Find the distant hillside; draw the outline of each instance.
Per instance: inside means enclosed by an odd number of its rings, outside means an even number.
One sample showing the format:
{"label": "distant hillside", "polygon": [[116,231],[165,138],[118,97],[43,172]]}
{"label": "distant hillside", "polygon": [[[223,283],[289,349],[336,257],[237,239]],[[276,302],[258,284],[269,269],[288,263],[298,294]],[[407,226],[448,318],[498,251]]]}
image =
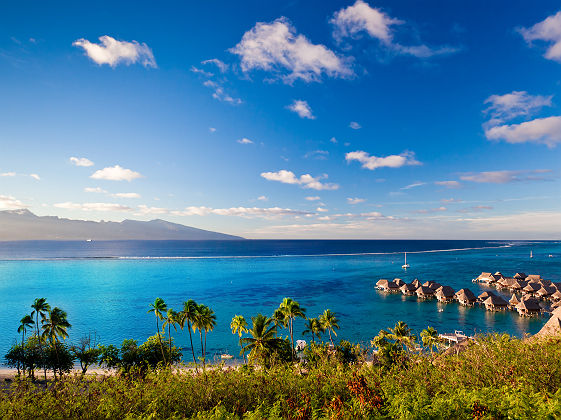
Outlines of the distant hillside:
{"label": "distant hillside", "polygon": [[148,221],[125,220],[121,222],[99,222],[67,219],[54,216],[38,216],[25,209],[20,210],[0,211],[0,240],[4,241],[27,240],[84,240],[88,239],[97,240],[239,240],[245,238],[195,228],[165,221],[160,219]]}

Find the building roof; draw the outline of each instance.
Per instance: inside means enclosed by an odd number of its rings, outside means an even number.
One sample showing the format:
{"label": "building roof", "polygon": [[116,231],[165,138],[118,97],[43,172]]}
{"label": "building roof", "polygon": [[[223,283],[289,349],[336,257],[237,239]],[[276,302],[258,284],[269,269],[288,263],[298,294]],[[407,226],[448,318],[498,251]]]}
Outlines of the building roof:
{"label": "building roof", "polygon": [[434,295],[434,290],[429,287],[423,286],[418,287],[416,290],[417,295]]}
{"label": "building roof", "polygon": [[405,282],[400,278],[396,278],[392,281],[395,283],[399,286],[401,286],[405,284]]}
{"label": "building roof", "polygon": [[501,297],[497,295],[490,295],[483,303],[487,306],[492,306],[503,307],[508,306],[508,302]]}
{"label": "building roof", "polygon": [[520,301],[516,306],[516,309],[522,311],[528,311],[532,312],[541,311],[541,308],[538,301],[534,299],[528,299],[524,300]]}
{"label": "building roof", "polygon": [[436,291],[437,296],[448,297],[452,298],[453,297],[455,296],[455,292],[450,286],[444,285],[445,286],[440,286]]}
{"label": "building roof", "polygon": [[514,278],[519,279],[524,279],[526,278],[526,274],[522,272],[521,272],[514,274]]}
{"label": "building roof", "polygon": [[487,299],[487,298],[491,296],[496,296],[494,295],[496,294],[491,291],[486,291],[477,296],[477,299],[483,301]]}
{"label": "building roof", "polygon": [[542,286],[542,285],[536,282],[530,282],[521,290],[523,290],[530,293],[537,292]]}
{"label": "building roof", "polygon": [[467,288],[463,288],[456,293],[455,296],[458,300],[465,301],[476,301],[477,299],[476,297],[471,290]]}
{"label": "building roof", "polygon": [[560,335],[561,333],[561,307],[554,309],[551,318],[547,322],[542,328],[533,338],[538,339],[547,338]]}
{"label": "building roof", "polygon": [[385,279],[381,279],[377,281],[376,286],[381,287],[387,287],[389,280]]}
{"label": "building roof", "polygon": [[512,294],[512,296],[510,300],[509,299],[509,304],[513,305],[517,305],[520,301],[518,299],[515,294]]}
{"label": "building roof", "polygon": [[491,273],[489,272],[482,272],[477,278],[477,280],[486,279],[490,279],[491,277]]}
{"label": "building roof", "polygon": [[401,291],[409,291],[414,292],[417,288],[415,285],[406,283],[407,284],[403,284],[400,288]]}

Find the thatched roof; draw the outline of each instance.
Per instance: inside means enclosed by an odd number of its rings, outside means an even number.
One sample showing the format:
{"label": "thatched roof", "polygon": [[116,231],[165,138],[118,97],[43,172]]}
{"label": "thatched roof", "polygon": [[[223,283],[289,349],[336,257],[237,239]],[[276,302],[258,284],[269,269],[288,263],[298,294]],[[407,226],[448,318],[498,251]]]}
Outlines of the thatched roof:
{"label": "thatched roof", "polygon": [[538,301],[534,299],[528,299],[520,301],[516,306],[516,309],[520,311],[534,312],[538,312],[541,311],[541,308]]}
{"label": "thatched roof", "polygon": [[388,283],[387,288],[390,289],[396,290],[399,289],[399,285],[397,284],[393,281],[389,282]]}
{"label": "thatched roof", "polygon": [[412,292],[416,291],[417,287],[412,284],[408,284],[406,283],[400,287],[400,290],[403,292]]}
{"label": "thatched roof", "polygon": [[419,286],[421,287],[417,288],[416,293],[419,296],[430,296],[434,295],[434,290],[429,287],[423,286]]}
{"label": "thatched roof", "polygon": [[529,276],[528,274],[525,280],[530,281],[537,281],[541,279],[541,275],[537,274],[530,274]]}
{"label": "thatched roof", "polygon": [[423,282],[422,286],[431,288],[432,289],[435,291],[442,285],[436,282],[430,281],[428,281],[424,283]]}
{"label": "thatched roof", "polygon": [[550,337],[557,336],[561,334],[561,306],[553,311],[553,313],[551,317],[548,321],[537,334],[532,337],[538,339],[548,338]]}
{"label": "thatched roof", "polygon": [[515,279],[524,279],[526,278],[526,274],[522,272],[518,272],[520,273],[516,273],[514,276]]}
{"label": "thatched roof", "polygon": [[455,296],[458,301],[466,301],[473,302],[477,300],[476,296],[475,296],[471,290],[467,288],[463,288],[456,293]]}
{"label": "thatched roof", "polygon": [[455,293],[455,292],[450,286],[444,285],[445,286],[440,286],[436,291],[436,295],[439,296],[450,298],[454,297]]}
{"label": "thatched roof", "polygon": [[486,307],[504,307],[508,306],[508,302],[501,297],[497,295],[491,295],[482,303],[484,303]]}
{"label": "thatched roof", "polygon": [[523,291],[531,293],[537,292],[542,286],[542,285],[536,282],[530,282],[522,289]]}
{"label": "thatched roof", "polygon": [[413,284],[417,289],[420,285],[421,287],[421,282],[416,278],[410,283]]}
{"label": "thatched roof", "polygon": [[561,307],[561,301],[558,301],[556,302],[551,305],[551,309],[555,309],[559,307]]}
{"label": "thatched roof", "polygon": [[538,295],[543,297],[552,295],[554,292],[554,290],[551,290],[551,288],[547,286],[543,286],[535,293]]}
{"label": "thatched roof", "polygon": [[552,294],[551,297],[552,299],[557,300],[561,300],[561,291],[558,290]]}
{"label": "thatched roof", "polygon": [[492,296],[496,296],[494,295],[496,294],[491,291],[486,291],[477,296],[477,299],[481,301],[485,301],[488,297]]}
{"label": "thatched roof", "polygon": [[377,287],[387,287],[389,282],[389,280],[385,279],[380,279],[376,284]]}
{"label": "thatched roof", "polygon": [[528,283],[523,280],[521,280],[515,279],[508,287],[513,290],[520,290],[524,288],[527,284]]}
{"label": "thatched roof", "polygon": [[514,293],[509,301],[509,304],[514,306],[518,304],[520,302],[516,296]]}
{"label": "thatched roof", "polygon": [[395,283],[400,287],[406,283],[400,278],[396,278],[392,281]]}
{"label": "thatched roof", "polygon": [[491,278],[491,273],[489,272],[482,272],[477,278],[477,280],[490,280]]}

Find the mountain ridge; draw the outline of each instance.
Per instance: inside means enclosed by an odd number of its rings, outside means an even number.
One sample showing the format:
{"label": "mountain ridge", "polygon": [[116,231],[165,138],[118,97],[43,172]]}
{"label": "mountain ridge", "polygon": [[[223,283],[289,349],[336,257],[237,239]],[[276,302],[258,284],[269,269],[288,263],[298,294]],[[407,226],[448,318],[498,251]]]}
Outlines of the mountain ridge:
{"label": "mountain ridge", "polygon": [[38,216],[26,209],[0,211],[0,241],[37,240],[175,240],[243,240],[244,238],[237,236],[201,229],[171,222],[161,219],[155,219],[148,221],[142,221],[130,219],[126,219],[121,222],[80,220],[63,218],[56,216]]}

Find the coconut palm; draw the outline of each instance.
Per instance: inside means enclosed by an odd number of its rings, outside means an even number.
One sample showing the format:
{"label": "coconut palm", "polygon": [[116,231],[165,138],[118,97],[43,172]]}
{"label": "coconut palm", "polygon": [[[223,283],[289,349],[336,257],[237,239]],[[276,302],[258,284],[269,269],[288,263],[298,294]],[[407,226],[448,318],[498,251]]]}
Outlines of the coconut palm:
{"label": "coconut palm", "polygon": [[[43,354],[42,341],[39,329],[40,329],[39,322],[39,318],[40,316],[42,321],[43,321],[47,312],[51,309],[49,304],[47,303],[46,298],[36,298],[31,306],[33,310],[31,313],[31,317],[35,316],[36,319],[35,322],[37,341],[38,341],[41,354]],[[44,377],[46,383],[47,377],[47,369],[45,364],[44,369]]]}
{"label": "coconut palm", "polygon": [[431,355],[433,354],[433,348],[437,349],[441,346],[442,341],[436,329],[432,327],[428,327],[428,328],[422,331],[420,335],[424,346],[429,348]]}
{"label": "coconut palm", "polygon": [[309,333],[310,333],[312,338],[312,342],[315,342],[315,338],[317,335],[318,340],[320,339],[321,335],[321,334],[324,330],[322,325],[318,318],[307,318],[306,321],[306,325],[305,323],[306,328],[303,332],[302,334],[305,335]]}
{"label": "coconut palm", "polygon": [[249,351],[249,359],[253,360],[261,357],[265,357],[275,350],[279,349],[283,339],[277,338],[277,327],[273,319],[260,314],[252,318],[252,328],[248,331],[251,336],[239,339],[242,346],[242,352]]}
{"label": "coconut palm", "polygon": [[292,357],[294,361],[294,348],[293,327],[293,323],[294,319],[298,317],[305,318],[305,309],[301,307],[298,302],[290,298],[284,298],[282,302],[279,307],[280,312],[284,315],[285,322],[288,326],[292,349]]}
{"label": "coconut palm", "polygon": [[334,345],[332,337],[332,334],[337,336],[335,329],[339,329],[338,320],[335,313],[330,310],[331,309],[326,309],[322,315],[320,315],[319,320],[324,330],[328,330],[330,341],[332,346]]}
{"label": "coconut palm", "polygon": [[[18,328],[18,333],[22,333],[22,351],[25,352],[25,335],[27,331],[27,329],[33,326],[34,324],[33,318],[29,315],[25,315],[20,321],[20,324]],[[26,370],[25,363],[23,365],[24,377],[25,375],[25,368]],[[19,371],[19,361],[18,363],[18,373]]]}
{"label": "coconut palm", "polygon": [[[193,327],[198,329],[200,334],[201,344],[201,348],[203,364],[203,370],[206,366],[206,343],[207,333],[213,330],[216,324],[216,316],[213,310],[207,306],[202,304],[197,306],[197,312],[195,320]],[[203,330],[204,332],[204,345],[203,342]]]}
{"label": "coconut palm", "polygon": [[[248,327],[247,329],[248,324],[244,317],[241,315],[235,315],[232,319],[230,326],[232,330],[232,334],[238,334],[241,341],[242,334],[248,332]],[[245,354],[242,350],[241,352],[244,360],[244,364],[246,362],[245,355]],[[240,345],[243,349],[243,345],[242,347],[240,341]]]}
{"label": "coconut palm", "polygon": [[192,328],[195,333],[195,328],[193,324],[197,314],[197,303],[191,299],[183,303],[184,309],[180,312],[179,317],[179,324],[182,330],[187,322],[187,328],[188,328],[191,347],[192,352],[193,360],[196,366],[196,361],[193,344],[191,329]]}
{"label": "coconut palm", "polygon": [[277,332],[280,328],[284,328],[287,327],[287,321],[284,314],[282,309],[279,306],[274,312],[272,318],[274,324],[277,328]]}
{"label": "coconut palm", "polygon": [[177,326],[179,322],[179,314],[175,311],[173,309],[169,308],[167,312],[166,316],[162,325],[162,329],[165,331],[166,325],[168,329],[169,352],[171,356],[172,346],[171,328],[172,326],[176,332],[177,330]]}
{"label": "coconut palm", "polygon": [[404,321],[398,321],[394,327],[389,329],[389,338],[396,341],[406,349],[410,349],[414,347],[417,337],[411,333],[412,331]]}
{"label": "coconut palm", "polygon": [[[55,350],[55,352],[57,359],[57,363],[60,363],[58,348],[59,339],[65,340],[68,336],[67,329],[71,327],[71,325],[67,319],[67,313],[63,310],[57,307],[55,307],[48,312],[43,321],[42,327],[43,331],[42,336],[50,341]],[[53,371],[56,379],[56,372],[54,369]]]}
{"label": "coconut palm", "polygon": [[152,313],[156,316],[157,330],[157,334],[163,360],[165,365],[166,361],[160,332],[159,321],[164,319],[164,314],[167,310],[167,306],[162,298],[159,297],[155,299],[154,303],[150,304],[150,308],[147,313]]}

